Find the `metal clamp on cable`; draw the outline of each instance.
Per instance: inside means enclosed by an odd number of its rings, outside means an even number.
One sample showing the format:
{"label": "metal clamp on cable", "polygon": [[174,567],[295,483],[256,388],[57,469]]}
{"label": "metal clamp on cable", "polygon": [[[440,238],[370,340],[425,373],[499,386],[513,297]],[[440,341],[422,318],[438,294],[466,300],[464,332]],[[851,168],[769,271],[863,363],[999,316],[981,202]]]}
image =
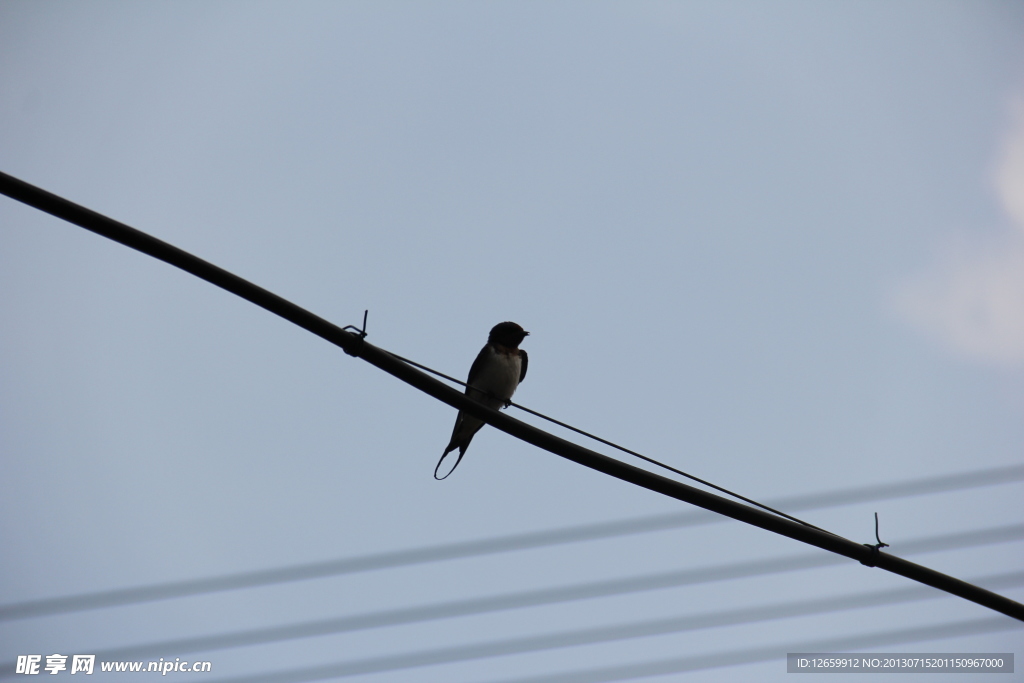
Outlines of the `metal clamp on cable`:
{"label": "metal clamp on cable", "polygon": [[363,342],[367,334],[366,330],[368,313],[368,308],[364,312],[362,328],[358,328],[352,325],[345,326],[342,330],[347,331],[351,330],[357,333],[357,338],[358,340],[355,346],[350,349],[344,346],[342,347],[346,354],[356,357],[360,357]]}
{"label": "metal clamp on cable", "polygon": [[870,567],[877,567],[877,559],[880,553],[880,548],[886,544],[879,545],[869,544],[862,544],[866,547],[871,549],[872,551],[868,558],[860,560],[861,564]]}

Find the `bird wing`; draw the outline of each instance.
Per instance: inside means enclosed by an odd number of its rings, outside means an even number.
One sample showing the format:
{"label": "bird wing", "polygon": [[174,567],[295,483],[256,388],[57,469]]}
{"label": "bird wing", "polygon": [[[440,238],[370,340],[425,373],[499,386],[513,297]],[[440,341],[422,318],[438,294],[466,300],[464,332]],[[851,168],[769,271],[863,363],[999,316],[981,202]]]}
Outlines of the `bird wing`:
{"label": "bird wing", "polygon": [[521,360],[521,368],[519,380],[520,384],[524,380],[527,372],[528,362],[528,355],[526,351],[522,349],[518,349]]}
{"label": "bird wing", "polygon": [[479,353],[471,366],[467,380],[467,384],[466,393],[468,394],[471,386],[473,386],[475,380],[479,378],[487,361],[487,358],[490,354],[489,345],[485,345]]}

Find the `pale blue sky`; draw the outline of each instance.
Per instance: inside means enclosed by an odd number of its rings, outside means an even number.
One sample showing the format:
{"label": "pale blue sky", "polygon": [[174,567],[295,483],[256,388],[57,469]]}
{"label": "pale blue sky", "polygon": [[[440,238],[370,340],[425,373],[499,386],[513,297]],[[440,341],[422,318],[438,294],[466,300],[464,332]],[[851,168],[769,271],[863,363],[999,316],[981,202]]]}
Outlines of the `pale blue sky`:
{"label": "pale blue sky", "polygon": [[[69,3],[0,1],[0,169],[180,246],[341,325],[358,322],[367,307],[371,342],[459,377],[464,375],[493,323],[513,319],[529,330],[530,373],[515,400],[760,500],[1022,463],[1024,437],[1024,6],[1012,2],[372,3]],[[450,432],[455,412],[270,314],[179,271],[9,200],[0,198],[0,541],[0,604],[684,510],[685,506],[586,470],[489,429],[479,433],[456,474],[441,484],[429,476]],[[81,652],[463,598],[816,551],[765,532],[732,523],[0,624],[0,661],[25,653]],[[906,580],[850,563],[837,567],[206,653],[217,679],[532,634],[906,586]],[[489,681],[777,645],[778,661],[695,672],[697,681],[783,680],[787,645],[989,616],[980,606],[944,599],[364,676],[365,681]],[[866,543],[876,509],[893,552],[912,539],[1021,522],[1020,483],[802,513],[809,521]],[[1019,542],[906,557],[965,578],[1021,568]],[[875,649],[894,651],[1020,651],[1020,630]]]}

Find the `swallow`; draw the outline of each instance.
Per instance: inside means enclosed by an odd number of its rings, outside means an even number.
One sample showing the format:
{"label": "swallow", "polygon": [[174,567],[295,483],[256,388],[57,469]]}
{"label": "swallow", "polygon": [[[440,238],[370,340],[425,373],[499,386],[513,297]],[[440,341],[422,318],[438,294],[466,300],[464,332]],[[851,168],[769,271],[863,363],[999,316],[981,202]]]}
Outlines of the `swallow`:
{"label": "swallow", "polygon": [[[477,356],[470,369],[467,381],[466,395],[495,410],[511,405],[511,398],[519,384],[525,379],[528,365],[528,356],[525,350],[519,349],[519,345],[530,333],[514,322],[502,322],[492,327],[487,342]],[[434,479],[443,479],[450,475],[459,464],[473,437],[484,424],[482,420],[460,411],[457,417],[451,438],[435,469]],[[445,457],[456,448],[460,450],[456,463],[444,477],[438,477],[438,470]]]}

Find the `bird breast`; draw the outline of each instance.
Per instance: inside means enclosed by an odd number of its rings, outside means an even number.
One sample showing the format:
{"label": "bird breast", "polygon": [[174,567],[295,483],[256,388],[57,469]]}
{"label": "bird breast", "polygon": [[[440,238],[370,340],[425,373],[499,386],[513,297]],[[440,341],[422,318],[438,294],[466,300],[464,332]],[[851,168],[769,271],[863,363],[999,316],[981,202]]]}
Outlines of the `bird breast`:
{"label": "bird breast", "polygon": [[502,405],[512,397],[518,385],[521,371],[521,359],[517,350],[512,349],[508,352],[496,351],[493,347],[489,347],[490,356],[481,369],[479,377],[475,377],[471,385],[485,394],[484,401],[490,395],[494,397],[496,405]]}

